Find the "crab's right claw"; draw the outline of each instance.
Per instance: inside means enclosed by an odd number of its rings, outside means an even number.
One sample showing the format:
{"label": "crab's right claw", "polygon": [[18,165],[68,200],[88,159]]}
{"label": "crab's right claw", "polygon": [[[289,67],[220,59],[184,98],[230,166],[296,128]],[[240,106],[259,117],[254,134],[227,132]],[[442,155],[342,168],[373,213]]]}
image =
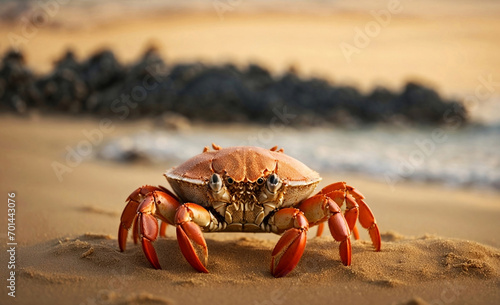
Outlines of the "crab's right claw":
{"label": "crab's right claw", "polygon": [[277,278],[285,276],[295,268],[303,254],[306,243],[306,232],[307,231],[295,228],[291,228],[285,232],[276,245],[272,253],[271,270],[272,275]]}
{"label": "crab's right claw", "polygon": [[208,255],[207,246],[199,226],[192,222],[188,222],[181,225],[177,226],[176,230],[177,232],[177,237],[180,248],[184,256],[193,268],[200,272],[208,273],[207,267]]}
{"label": "crab's right claw", "polygon": [[300,210],[295,208],[285,208],[276,212],[273,216],[274,225],[280,230],[284,230],[284,233],[276,245],[272,253],[271,268],[272,275],[277,278],[285,276],[295,268],[303,254],[305,248],[307,237],[307,233],[309,226],[308,220]]}
{"label": "crab's right claw", "polygon": [[179,208],[176,214],[176,230],[178,243],[184,256],[191,266],[199,272],[208,273],[207,267],[208,257],[208,251],[206,242],[204,238],[199,223],[203,226],[208,225],[210,217],[209,213],[205,209],[198,205],[191,203],[186,203]]}

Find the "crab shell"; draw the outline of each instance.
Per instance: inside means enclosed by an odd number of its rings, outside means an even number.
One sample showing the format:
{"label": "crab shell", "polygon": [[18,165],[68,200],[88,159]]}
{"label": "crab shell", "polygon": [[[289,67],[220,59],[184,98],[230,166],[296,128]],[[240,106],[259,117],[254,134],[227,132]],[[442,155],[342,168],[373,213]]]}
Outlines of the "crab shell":
{"label": "crab shell", "polygon": [[277,174],[282,181],[284,190],[283,195],[282,207],[295,206],[310,196],[321,179],[318,173],[312,170],[301,162],[285,154],[281,151],[268,150],[263,148],[247,146],[219,148],[211,151],[207,149],[202,153],[193,157],[182,164],[166,172],[165,176],[173,189],[183,202],[192,202],[207,207],[210,201],[208,181],[215,172],[223,177],[231,177],[235,182],[256,183],[259,178],[268,176],[273,173]]}

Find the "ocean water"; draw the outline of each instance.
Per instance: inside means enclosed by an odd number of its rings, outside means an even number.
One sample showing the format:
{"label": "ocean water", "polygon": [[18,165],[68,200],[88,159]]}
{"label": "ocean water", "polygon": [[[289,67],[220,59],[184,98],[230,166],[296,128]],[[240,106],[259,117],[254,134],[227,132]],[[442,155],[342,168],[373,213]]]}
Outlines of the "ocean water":
{"label": "ocean water", "polygon": [[276,124],[267,126],[229,126],[195,127],[190,130],[179,132],[163,130],[147,131],[139,131],[128,136],[112,139],[102,146],[98,154],[100,158],[113,161],[125,161],[140,157],[158,163],[178,164],[201,152],[205,146],[210,146],[212,142],[223,147],[243,145],[250,145],[270,148],[275,145],[283,148],[288,155],[296,158],[318,172],[331,174],[342,179],[342,175],[349,174],[363,175],[384,182],[393,188],[402,181],[417,181],[437,183],[450,187],[485,189],[500,191],[500,124],[477,125],[455,128],[450,126],[417,128],[386,126],[368,127],[349,129],[331,127],[317,128],[298,128]]}

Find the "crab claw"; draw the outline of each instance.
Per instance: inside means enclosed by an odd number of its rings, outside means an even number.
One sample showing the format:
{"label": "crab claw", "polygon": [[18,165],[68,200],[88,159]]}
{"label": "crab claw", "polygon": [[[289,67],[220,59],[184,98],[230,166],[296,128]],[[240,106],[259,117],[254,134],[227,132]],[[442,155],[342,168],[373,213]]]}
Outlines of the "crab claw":
{"label": "crab claw", "polygon": [[275,225],[281,230],[286,230],[276,245],[272,252],[271,269],[272,275],[277,278],[285,276],[295,268],[303,254],[305,248],[307,236],[307,231],[309,227],[308,221],[304,215],[300,210],[293,208],[285,208],[275,213],[274,216]]}
{"label": "crab claw", "polygon": [[210,223],[210,215],[207,210],[200,206],[192,203],[186,203],[179,208],[176,214],[176,230],[178,243],[183,254],[186,259],[193,268],[200,272],[207,273],[208,252],[207,245],[201,230],[200,225],[204,227]]}
{"label": "crab claw", "polygon": [[176,230],[177,232],[177,237],[180,248],[184,256],[193,268],[200,272],[208,273],[207,267],[208,255],[207,246],[204,238],[203,238],[201,230],[198,225],[191,222],[188,222],[181,225],[177,226]]}
{"label": "crab claw", "polygon": [[285,276],[295,268],[303,254],[306,242],[306,231],[294,228],[292,228],[285,232],[276,245],[272,253],[271,270],[272,275],[277,278]]}

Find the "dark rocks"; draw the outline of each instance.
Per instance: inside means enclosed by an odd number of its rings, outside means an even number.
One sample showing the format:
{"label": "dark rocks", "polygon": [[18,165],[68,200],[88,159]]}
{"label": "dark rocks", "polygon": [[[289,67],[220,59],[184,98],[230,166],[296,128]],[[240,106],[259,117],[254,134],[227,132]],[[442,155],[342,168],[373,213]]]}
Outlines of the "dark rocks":
{"label": "dark rocks", "polygon": [[35,78],[30,70],[25,65],[23,54],[16,51],[9,51],[4,56],[0,70],[0,109],[14,111],[21,114],[25,113],[28,107],[34,107],[39,106],[43,103],[40,92],[35,86]]}
{"label": "dark rocks", "polygon": [[37,86],[43,98],[45,106],[51,109],[55,109],[62,112],[77,113],[84,111],[85,103],[89,96],[90,89],[83,77],[81,68],[75,58],[73,52],[68,51],[60,61],[56,62],[54,71],[50,74],[37,81]]}
{"label": "dark rocks", "polygon": [[167,67],[154,48],[150,48],[137,63],[127,66],[120,64],[110,50],[104,50],[79,63],[72,52],[67,52],[56,64],[51,74],[36,78],[25,65],[22,53],[8,52],[4,57],[0,71],[0,110],[22,113],[31,108],[41,108],[45,110],[69,113],[88,113],[100,116],[117,117],[123,120],[146,116],[160,117],[162,113],[176,113],[191,120],[207,122],[250,122],[268,124],[280,117],[277,113],[286,112],[294,116],[293,125],[346,124],[360,124],[404,122],[412,124],[443,124],[447,113],[451,109],[465,121],[467,117],[464,107],[456,101],[445,101],[434,90],[415,83],[408,83],[400,94],[380,87],[365,95],[350,86],[336,86],[324,80],[315,78],[302,79],[293,69],[281,76],[274,76],[265,68],[253,63],[243,70],[231,64],[219,66],[209,66],[199,63],[179,64]]}

